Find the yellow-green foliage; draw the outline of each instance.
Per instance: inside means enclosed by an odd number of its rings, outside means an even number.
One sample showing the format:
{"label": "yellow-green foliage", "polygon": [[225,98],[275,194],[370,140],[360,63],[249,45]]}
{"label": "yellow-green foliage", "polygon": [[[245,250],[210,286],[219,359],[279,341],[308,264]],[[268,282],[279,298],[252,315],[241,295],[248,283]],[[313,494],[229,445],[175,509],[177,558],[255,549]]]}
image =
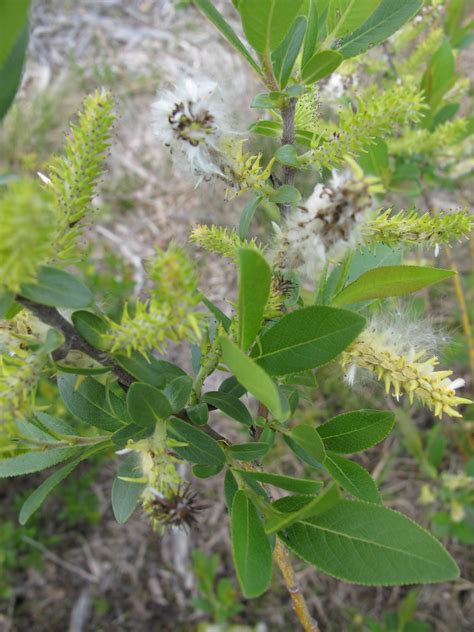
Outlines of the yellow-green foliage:
{"label": "yellow-green foliage", "polygon": [[149,299],[145,301],[137,301],[134,306],[128,306],[125,310],[120,324],[110,321],[110,329],[107,337],[114,351],[123,350],[129,354],[135,350],[144,354],[153,349],[164,350],[169,341],[178,342],[184,339],[198,340],[200,336],[199,326],[202,315],[196,308],[201,299],[197,286],[197,280],[193,264],[187,257],[183,249],[171,244],[167,251],[160,251],[150,263],[149,276],[153,284]]}
{"label": "yellow-green foliage", "polygon": [[28,282],[34,279],[38,267],[48,262],[55,255],[52,240],[55,234],[56,218],[56,213],[52,194],[44,190],[38,181],[27,179],[9,181],[0,191],[0,284],[12,291],[18,292],[22,283]]}
{"label": "yellow-green foliage", "polygon": [[419,121],[425,108],[422,95],[416,88],[405,85],[394,87],[382,93],[373,88],[368,88],[363,97],[359,98],[356,110],[351,105],[341,111],[337,128],[338,132],[333,132],[330,137],[324,138],[319,146],[306,153],[302,158],[303,164],[314,164],[320,167],[332,168],[343,163],[346,157],[356,155],[360,152],[376,138],[389,136],[393,131],[394,126],[405,125]]}

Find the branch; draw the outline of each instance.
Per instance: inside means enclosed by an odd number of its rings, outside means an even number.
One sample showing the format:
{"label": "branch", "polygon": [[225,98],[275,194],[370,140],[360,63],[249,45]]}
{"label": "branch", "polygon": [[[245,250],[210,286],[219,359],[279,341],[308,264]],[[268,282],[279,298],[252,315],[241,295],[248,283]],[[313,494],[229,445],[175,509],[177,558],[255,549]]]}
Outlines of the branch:
{"label": "branch", "polygon": [[[286,105],[281,111],[283,129],[281,142],[282,146],[288,144],[293,145],[295,142],[295,111],[297,99],[293,98],[289,98]],[[282,180],[282,184],[287,185],[293,185],[296,174],[296,167],[284,166],[283,169]],[[291,205],[287,204],[280,204],[280,210],[283,216],[288,214],[291,209]]]}
{"label": "branch", "polygon": [[[44,323],[59,330],[63,333],[65,340],[65,344],[59,349],[54,354],[55,359],[61,359],[65,357],[69,351],[73,349],[81,351],[101,364],[109,368],[117,376],[119,384],[126,390],[136,381],[134,377],[121,368],[110,355],[95,348],[86,341],[76,330],[73,325],[66,320],[55,308],[35,303],[21,296],[17,296],[16,301],[22,305]],[[229,444],[228,440],[207,425],[200,426],[201,430],[216,440]],[[184,409],[173,415],[193,425],[194,425]],[[208,410],[214,410],[216,409],[208,404]]]}
{"label": "branch", "polygon": [[62,348],[56,351],[54,355],[55,359],[63,359],[71,349],[83,352],[101,364],[110,368],[112,372],[116,375],[120,384],[127,389],[135,381],[133,377],[121,368],[110,355],[95,348],[86,341],[76,330],[55,308],[35,303],[23,297],[19,296],[15,300],[26,308],[44,323],[59,330],[63,333],[65,339],[65,343]]}

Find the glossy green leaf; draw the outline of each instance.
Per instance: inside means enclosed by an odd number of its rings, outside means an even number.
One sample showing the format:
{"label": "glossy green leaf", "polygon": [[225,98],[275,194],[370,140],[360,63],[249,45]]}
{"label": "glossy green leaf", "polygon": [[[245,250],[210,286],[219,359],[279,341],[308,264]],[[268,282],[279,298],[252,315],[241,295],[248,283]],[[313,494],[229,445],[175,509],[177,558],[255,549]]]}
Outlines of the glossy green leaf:
{"label": "glossy green leaf", "polygon": [[417,13],[422,6],[424,0],[405,0],[401,3],[400,0],[383,0],[368,19],[357,29],[341,40],[338,49],[346,59],[360,54],[364,52],[369,48],[382,42],[387,39],[398,30],[411,18]]}
{"label": "glossy green leaf", "polygon": [[207,424],[209,411],[207,403],[201,403],[189,407],[186,409],[186,413],[189,418],[194,424],[199,425],[203,425]]}
{"label": "glossy green leaf", "polygon": [[335,51],[329,50],[324,50],[313,55],[302,68],[302,78],[305,84],[313,84],[332,73],[337,69],[344,59],[343,55]]}
{"label": "glossy green leaf", "polygon": [[118,523],[122,524],[126,523],[133,513],[138,503],[140,497],[146,486],[144,483],[134,482],[130,480],[122,480],[122,478],[133,479],[139,479],[143,476],[140,467],[140,456],[136,453],[130,453],[126,458],[119,468],[117,477],[114,481],[112,488],[112,507],[114,516]]}
{"label": "glossy green leaf", "polygon": [[359,452],[377,444],[388,436],[392,429],[395,421],[395,416],[392,412],[365,409],[341,414],[321,425],[317,429],[326,449],[337,453],[348,454]]}
{"label": "glossy green leaf", "polygon": [[368,271],[342,290],[333,300],[332,304],[338,306],[373,299],[400,296],[414,292],[428,286],[442,281],[455,275],[454,271],[422,266],[383,266]]}
{"label": "glossy green leaf", "polygon": [[201,299],[204,304],[208,309],[212,315],[216,318],[216,321],[222,324],[225,330],[225,331],[229,331],[232,322],[230,318],[212,302],[203,295],[202,294]]}
{"label": "glossy green leaf", "polygon": [[163,392],[148,384],[138,382],[132,384],[127,393],[127,408],[131,418],[137,425],[144,427],[154,427],[158,421],[167,419],[173,412],[172,406],[170,402]]}
{"label": "glossy green leaf", "polygon": [[319,463],[324,463],[326,456],[324,445],[316,429],[306,424],[300,424],[292,429],[290,435],[292,440],[298,444],[302,448]]}
{"label": "glossy green leaf", "polygon": [[358,501],[341,501],[325,513],[294,524],[278,535],[294,553],[323,572],[344,581],[366,585],[388,585],[421,584],[454,580],[460,575],[455,562],[437,540],[415,523],[401,514],[382,506]]}
{"label": "glossy green leaf", "polygon": [[237,491],[233,498],[231,517],[231,533],[233,557],[238,579],[244,596],[248,598],[254,598],[264,593],[270,585],[272,573],[272,551],[269,540],[263,529],[255,507],[243,491]]}
{"label": "glossy green leaf", "polygon": [[108,348],[108,344],[104,339],[104,334],[106,334],[108,330],[106,322],[94,313],[83,310],[75,311],[71,316],[71,319],[78,333],[90,344],[94,347],[100,350],[105,350]]}
{"label": "glossy green leaf", "polygon": [[221,342],[224,361],[237,379],[255,398],[266,406],[275,418],[282,419],[283,415],[282,405],[278,389],[276,385],[267,373],[250,358],[243,353],[230,339],[222,337]]}
{"label": "glossy green leaf", "polygon": [[290,78],[306,32],[307,22],[305,16],[298,16],[295,20],[285,38],[272,55],[272,62],[274,75],[280,88],[285,88]]}
{"label": "glossy green leaf", "polygon": [[223,412],[230,417],[247,426],[252,425],[252,417],[246,406],[234,395],[220,391],[206,393],[202,398],[203,402],[210,404]]}
{"label": "glossy green leaf", "polygon": [[308,5],[307,27],[304,42],[301,62],[301,66],[304,66],[314,54],[316,50],[318,38],[318,11],[317,0],[309,0]]}
{"label": "glossy green leaf", "polygon": [[[10,49],[7,57],[0,66],[0,123],[5,116],[13,102],[21,82],[26,56],[28,44],[28,27],[26,24],[18,34],[12,48]],[[0,43],[3,37],[0,34]]]}
{"label": "glossy green leaf", "polygon": [[0,3],[0,67],[4,64],[22,31],[27,25],[30,6],[30,0],[3,0]]}
{"label": "glossy green leaf", "polygon": [[195,3],[205,16],[209,19],[225,38],[242,56],[259,75],[262,71],[258,65],[247,50],[242,42],[233,29],[217,10],[211,0],[195,0]]}
{"label": "glossy green leaf", "polygon": [[239,235],[240,239],[246,239],[253,218],[256,210],[261,201],[261,197],[257,196],[248,202],[244,208],[240,219],[239,228]]}
{"label": "glossy green leaf", "polygon": [[241,15],[244,32],[251,46],[260,54],[267,54],[275,50],[282,41],[299,13],[302,5],[302,0],[258,0],[241,0],[239,4],[239,11]]}
{"label": "glossy green leaf", "polygon": [[87,377],[76,386],[76,379],[74,375],[64,374],[58,375],[58,383],[59,391],[64,403],[69,411],[75,416],[81,420],[93,426],[103,430],[113,432],[121,428],[126,423],[115,415],[114,411],[110,404],[115,403],[120,410],[122,403],[115,394],[107,391],[104,385],[91,377]]}
{"label": "glossy green leaf", "polygon": [[287,144],[279,148],[275,153],[275,157],[278,162],[282,164],[287,166],[291,166],[296,168],[300,168],[300,162],[298,154],[294,146]]}
{"label": "glossy green leaf", "polygon": [[300,309],[286,315],[265,333],[260,337],[258,349],[254,349],[253,355],[259,354],[256,359],[259,365],[272,375],[285,375],[315,368],[328,362],[338,356],[361,332],[365,324],[365,319],[356,313],[322,306],[312,306]]}
{"label": "glossy green leaf", "polygon": [[340,501],[340,495],[336,485],[331,483],[318,497],[310,496],[290,496],[284,497],[272,503],[272,509],[277,511],[265,521],[264,528],[267,534],[275,533],[284,529],[296,522],[306,518],[313,517],[325,512],[335,504]]}
{"label": "glossy green leaf", "polygon": [[355,497],[361,500],[374,503],[381,503],[381,497],[375,482],[367,471],[357,463],[339,456],[337,454],[327,451],[324,465],[334,480],[340,484],[342,488]]}
{"label": "glossy green leaf", "polygon": [[259,459],[269,452],[271,446],[269,444],[262,442],[249,442],[251,443],[235,444],[226,449],[232,458],[243,461],[250,461]]}
{"label": "glossy green leaf", "polygon": [[32,451],[5,459],[0,460],[0,478],[12,477],[37,472],[57,464],[70,458],[76,457],[85,448],[81,447],[60,447],[47,450]]}
{"label": "glossy green leaf", "polygon": [[162,389],[177,377],[186,376],[186,373],[176,365],[166,361],[155,359],[153,356],[149,356],[148,361],[142,354],[135,352],[129,357],[118,353],[114,357],[119,365],[127,372],[140,382],[144,382],[157,388]]}
{"label": "glossy green leaf", "polygon": [[92,294],[86,286],[74,276],[62,270],[46,266],[42,266],[39,271],[36,283],[26,283],[21,286],[21,295],[26,298],[34,302],[49,306],[71,308],[75,309],[89,306],[92,301]]}
{"label": "glossy green leaf", "polygon": [[366,21],[376,8],[381,0],[331,0],[328,7],[327,20],[328,39],[333,40],[337,38],[345,37],[354,31]]}
{"label": "glossy green leaf", "polygon": [[199,429],[180,419],[173,417],[168,422],[169,435],[179,441],[188,444],[184,447],[179,447],[173,448],[177,453],[184,458],[193,463],[208,465],[223,465],[226,460],[225,454],[219,443]]}
{"label": "glossy green leaf", "polygon": [[186,406],[192,391],[192,379],[188,376],[180,376],[171,381],[162,391],[170,403],[171,407],[173,413],[178,412]]}
{"label": "glossy green leaf", "polygon": [[322,489],[322,482],[308,479],[294,477],[266,472],[260,471],[235,470],[247,478],[251,478],[263,483],[272,485],[281,489],[301,494],[316,494]]}
{"label": "glossy green leaf", "polygon": [[83,451],[80,457],[63,466],[43,481],[28,497],[22,505],[19,516],[19,521],[21,525],[25,525],[29,519],[41,506],[58,485],[78,466],[81,461],[104,449],[108,444],[105,442],[88,448]]}
{"label": "glossy green leaf", "polygon": [[240,276],[238,334],[240,346],[245,352],[255,339],[262,325],[264,310],[269,298],[272,275],[270,267],[263,256],[255,250],[249,249],[239,249]]}
{"label": "glossy green leaf", "polygon": [[271,201],[277,204],[290,204],[294,206],[299,202],[301,198],[301,194],[297,188],[293,186],[289,185],[281,185],[272,193],[270,197]]}
{"label": "glossy green leaf", "polygon": [[195,464],[192,468],[193,475],[198,478],[204,479],[212,477],[220,473],[224,467],[223,464],[217,465],[211,465]]}

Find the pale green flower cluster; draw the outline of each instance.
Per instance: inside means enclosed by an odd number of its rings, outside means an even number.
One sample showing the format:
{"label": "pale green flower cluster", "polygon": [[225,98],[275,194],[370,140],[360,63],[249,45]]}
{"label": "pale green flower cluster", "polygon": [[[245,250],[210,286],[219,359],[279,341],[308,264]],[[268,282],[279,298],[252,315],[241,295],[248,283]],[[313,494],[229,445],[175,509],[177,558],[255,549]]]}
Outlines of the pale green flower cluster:
{"label": "pale green flower cluster", "polygon": [[145,355],[154,348],[161,352],[167,347],[168,342],[178,342],[184,339],[196,341],[201,338],[200,323],[203,317],[201,312],[197,311],[197,306],[201,299],[198,289],[194,266],[182,248],[172,243],[166,251],[159,251],[149,265],[149,276],[152,286],[149,298],[144,301],[139,300],[133,305],[127,305],[120,323],[109,321],[109,332],[105,337],[109,342],[114,352],[120,350],[130,354],[134,351],[138,351]]}

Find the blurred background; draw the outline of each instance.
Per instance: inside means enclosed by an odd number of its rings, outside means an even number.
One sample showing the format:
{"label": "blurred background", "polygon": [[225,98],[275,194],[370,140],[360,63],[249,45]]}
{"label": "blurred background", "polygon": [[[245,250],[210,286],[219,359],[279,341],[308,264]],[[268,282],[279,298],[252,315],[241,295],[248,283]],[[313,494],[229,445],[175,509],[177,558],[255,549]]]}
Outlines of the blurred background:
{"label": "blurred background", "polygon": [[[173,166],[168,154],[152,134],[150,108],[159,86],[188,74],[213,78],[225,88],[242,130],[256,117],[247,105],[259,87],[245,66],[187,0],[36,0],[33,5],[30,39],[24,78],[15,103],[0,127],[0,174],[47,172],[51,155],[60,151],[69,122],[87,94],[102,85],[113,92],[118,116],[112,149],[98,202],[100,219],[91,230],[80,269],[111,315],[130,293],[139,294],[144,282],[143,262],[159,247],[174,239],[183,244],[195,223],[237,223],[244,200],[225,201],[219,183],[199,187]],[[197,488],[210,499],[196,530],[172,532],[163,538],[152,532],[145,515],[138,510],[126,525],[117,525],[111,512],[110,493],[117,467],[115,463],[98,458],[63,483],[27,527],[19,527],[17,516],[23,500],[44,475],[0,482],[0,632],[201,631],[234,630],[283,631],[295,628],[288,596],[276,573],[272,592],[254,601],[244,601],[239,593],[230,561],[227,517],[218,480],[197,481]],[[464,421],[436,421],[428,411],[397,406],[397,431],[381,445],[364,454],[361,463],[369,469],[379,484],[387,503],[431,529],[444,543],[462,568],[462,578],[454,583],[416,588],[371,588],[345,585],[307,568],[300,573],[301,585],[324,631],[454,632],[474,629],[474,408],[468,408]],[[466,397],[472,397],[472,379],[455,291],[447,285],[415,299],[410,308],[416,314],[424,314],[441,330],[447,343],[441,350],[441,360],[467,381]],[[387,405],[380,386],[359,384],[355,390],[341,384],[341,376],[324,369],[312,402],[302,402],[301,417],[319,421],[344,410]],[[235,286],[232,267],[195,252],[206,294],[216,303],[232,299]],[[474,318],[474,253],[471,241],[453,250],[461,275],[468,310]],[[464,179],[457,189],[436,191],[434,202],[444,208],[473,205],[472,179]],[[461,51],[457,68],[472,80],[474,73],[473,45]],[[464,96],[463,110],[472,117],[472,81]],[[54,387],[45,380],[39,395],[47,401]],[[173,357],[187,367],[191,360],[178,348]],[[231,2],[215,2],[233,21]],[[257,232],[268,227],[269,219],[262,216]],[[297,474],[295,462],[282,465]]]}

